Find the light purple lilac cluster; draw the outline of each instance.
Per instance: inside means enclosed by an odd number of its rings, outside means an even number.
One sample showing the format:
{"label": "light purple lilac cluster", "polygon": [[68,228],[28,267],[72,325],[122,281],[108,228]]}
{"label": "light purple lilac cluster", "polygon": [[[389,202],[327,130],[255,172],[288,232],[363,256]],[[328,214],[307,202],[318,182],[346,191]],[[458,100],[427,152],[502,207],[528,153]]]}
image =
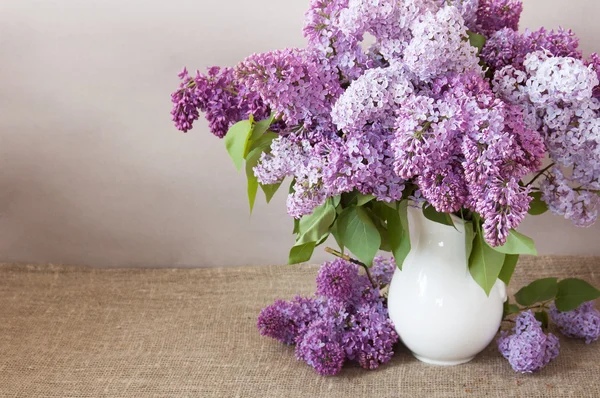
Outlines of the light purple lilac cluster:
{"label": "light purple lilac cluster", "polygon": [[532,373],[541,369],[558,356],[560,346],[558,338],[551,333],[545,334],[543,331],[541,322],[536,319],[534,314],[530,310],[522,313],[517,317],[515,326],[511,335],[508,331],[502,331],[501,336],[498,340],[498,347],[503,356],[507,359],[514,370],[521,373]]}
{"label": "light purple lilac cluster", "polygon": [[593,64],[587,64],[582,60],[572,57],[556,57],[546,51],[537,51],[526,55],[522,71],[511,65],[505,66],[496,73],[493,83],[494,91],[507,102],[511,103],[523,109],[527,126],[540,132],[553,166],[543,173],[544,178],[539,187],[542,197],[552,212],[571,220],[577,226],[590,226],[596,221],[600,204],[598,193],[600,189],[600,101],[593,96],[599,83],[598,75]]}
{"label": "light purple lilac cluster", "polygon": [[586,302],[576,309],[568,312],[559,312],[553,304],[550,310],[550,318],[559,329],[561,333],[568,337],[585,340],[587,345],[597,340],[600,336],[600,312],[594,306],[594,302]]}
{"label": "light purple lilac cluster", "polygon": [[297,297],[290,301],[277,300],[274,304],[263,309],[259,315],[257,324],[261,335],[271,337],[285,344],[296,344],[296,356],[314,368],[320,375],[333,375],[338,373],[346,361],[355,361],[365,369],[375,369],[390,360],[394,353],[393,346],[399,339],[390,320],[384,299],[380,296],[379,289],[390,282],[396,265],[392,259],[377,257],[371,269],[371,275],[378,287],[373,287],[365,274],[361,274],[356,265],[340,259],[324,263],[317,276],[317,291],[315,296],[311,298]]}
{"label": "light purple lilac cluster", "polygon": [[[503,245],[511,229],[518,227],[528,211],[532,191],[539,190],[551,210],[581,226],[591,225],[597,218],[600,201],[600,56],[584,60],[573,32],[561,29],[517,32],[522,6],[520,0],[311,0],[305,21],[306,49],[287,49],[252,55],[234,68],[212,68],[207,75],[182,76],[181,88],[173,94],[173,117],[178,129],[189,130],[201,111],[205,112],[213,132],[221,138],[232,124],[251,115],[258,121],[273,113],[283,126],[269,151],[264,152],[254,172],[260,184],[275,184],[289,177],[295,181],[287,201],[288,214],[299,219],[332,197],[355,190],[389,203],[401,199],[407,186],[413,195],[443,213],[466,209],[481,215],[486,239],[491,246]],[[485,35],[487,42],[480,53],[469,42],[470,31]],[[548,154],[554,166],[542,171],[542,161]],[[524,178],[536,175],[536,184],[529,184]],[[363,44],[368,37],[374,42],[369,48]]]}

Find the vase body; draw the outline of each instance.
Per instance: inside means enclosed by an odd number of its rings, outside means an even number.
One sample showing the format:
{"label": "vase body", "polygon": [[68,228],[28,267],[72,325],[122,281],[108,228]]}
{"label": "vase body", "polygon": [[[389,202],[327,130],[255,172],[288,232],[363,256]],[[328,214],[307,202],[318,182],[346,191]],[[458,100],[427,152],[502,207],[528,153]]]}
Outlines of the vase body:
{"label": "vase body", "polygon": [[411,240],[411,250],[404,262],[402,270],[396,270],[390,285],[388,303],[390,316],[401,339],[416,358],[424,362],[439,365],[456,365],[468,362],[477,354],[487,347],[495,336],[501,324],[504,303],[507,298],[505,284],[499,279],[488,296],[470,275],[466,252],[464,226],[462,220],[454,219],[456,228],[431,221],[424,217],[420,209],[409,207],[408,215]]}

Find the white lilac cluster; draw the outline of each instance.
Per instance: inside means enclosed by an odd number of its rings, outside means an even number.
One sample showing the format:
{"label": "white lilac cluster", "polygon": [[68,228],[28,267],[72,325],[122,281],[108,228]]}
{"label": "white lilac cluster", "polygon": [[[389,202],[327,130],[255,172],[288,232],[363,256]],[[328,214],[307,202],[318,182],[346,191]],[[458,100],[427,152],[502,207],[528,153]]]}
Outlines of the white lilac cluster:
{"label": "white lilac cluster", "polygon": [[477,49],[470,44],[467,34],[467,29],[458,9],[454,7],[444,7],[436,12],[427,12],[411,25],[412,38],[403,53],[403,60],[407,68],[417,76],[420,80],[427,81],[449,72],[455,72],[460,73],[472,71],[481,71],[477,54]]}
{"label": "white lilac cluster", "polygon": [[[218,75],[183,77],[182,87],[173,95],[173,117],[179,129],[188,130],[204,108],[218,136],[241,116],[274,114],[278,137],[253,170],[261,184],[276,184],[290,177],[294,182],[287,203],[289,215],[299,219],[332,197],[354,191],[372,195],[379,201],[393,202],[408,196],[430,204],[439,212],[471,211],[480,214],[486,239],[491,246],[503,245],[511,229],[517,228],[529,210],[532,192],[539,190],[552,211],[585,227],[597,219],[600,187],[599,56],[584,61],[577,47],[578,42],[570,30],[517,32],[522,6],[520,0],[311,0],[305,21],[306,48],[278,50],[250,56],[218,80]],[[470,43],[474,33],[484,35],[488,42],[480,51]],[[547,154],[553,160],[553,167],[542,170],[542,161]],[[375,42],[366,50],[362,44],[370,35]],[[524,179],[531,174],[536,183]]]}
{"label": "white lilac cluster", "polygon": [[594,96],[594,90],[599,84],[597,71],[579,59],[568,57],[553,57],[548,52],[538,51],[527,55],[523,63],[524,71],[510,65],[503,68],[496,73],[493,83],[495,92],[506,101],[521,107],[525,113],[528,127],[541,131],[546,149],[552,161],[552,167],[545,172],[540,187],[542,198],[554,213],[564,216],[578,226],[591,226],[597,218],[600,201],[598,194],[600,187],[600,102]]}

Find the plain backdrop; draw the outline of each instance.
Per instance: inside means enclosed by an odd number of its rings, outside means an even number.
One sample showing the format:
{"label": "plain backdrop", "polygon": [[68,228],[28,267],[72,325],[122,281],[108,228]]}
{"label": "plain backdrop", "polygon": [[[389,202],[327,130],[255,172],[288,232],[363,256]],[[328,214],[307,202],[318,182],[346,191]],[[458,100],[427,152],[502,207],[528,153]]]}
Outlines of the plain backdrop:
{"label": "plain backdrop", "polygon": [[[97,266],[218,266],[284,264],[293,241],[292,224],[285,211],[285,192],[279,192],[269,207],[260,196],[253,217],[249,217],[245,191],[245,176],[236,172],[224,149],[223,142],[210,134],[203,120],[188,135],[176,131],[170,120],[170,93],[178,86],[177,74],[184,64],[193,70],[213,65],[233,65],[251,53],[292,46],[303,46],[302,27],[308,0],[37,0],[1,0],[0,13],[0,261],[79,264]],[[587,54],[598,49],[600,2],[593,0],[525,0],[521,28],[562,27],[575,29]],[[546,215],[526,220],[521,231],[534,237],[542,254],[600,255],[600,225],[580,230],[558,216]],[[320,250],[313,261],[327,258]]]}

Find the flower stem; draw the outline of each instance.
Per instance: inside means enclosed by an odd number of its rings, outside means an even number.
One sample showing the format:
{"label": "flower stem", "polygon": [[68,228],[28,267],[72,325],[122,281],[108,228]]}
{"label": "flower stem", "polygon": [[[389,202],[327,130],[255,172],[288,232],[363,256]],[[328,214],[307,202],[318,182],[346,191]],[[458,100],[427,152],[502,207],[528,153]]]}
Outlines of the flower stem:
{"label": "flower stem", "polygon": [[370,282],[373,287],[376,288],[378,287],[374,282],[369,271],[369,269],[367,265],[363,263],[356,259],[350,257],[336,250],[326,246],[325,251],[328,253],[333,255],[346,261],[351,262],[362,267],[363,267]]}
{"label": "flower stem", "polygon": [[546,167],[539,172],[527,185],[528,186],[532,185],[533,183],[547,171],[555,165],[555,163],[552,163]]}

